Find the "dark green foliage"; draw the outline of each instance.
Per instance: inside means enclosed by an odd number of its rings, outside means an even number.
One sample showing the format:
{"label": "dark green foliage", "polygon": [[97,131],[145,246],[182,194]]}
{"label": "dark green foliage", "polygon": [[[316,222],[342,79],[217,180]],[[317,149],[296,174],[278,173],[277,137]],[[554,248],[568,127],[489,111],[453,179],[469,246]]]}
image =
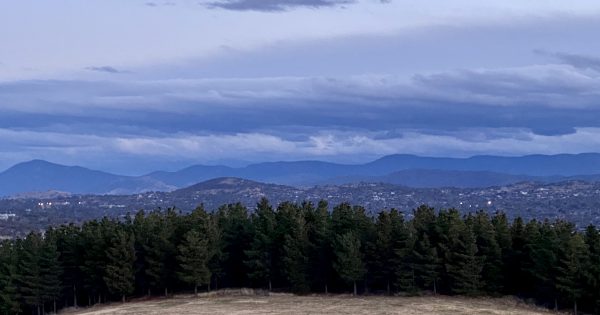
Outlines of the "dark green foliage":
{"label": "dark green foliage", "polygon": [[267,284],[270,291],[272,286],[272,279],[273,265],[275,253],[275,243],[276,239],[275,228],[275,213],[273,209],[266,198],[262,198],[258,204],[255,212],[252,216],[253,234],[253,240],[250,248],[244,252],[248,258],[245,263],[249,271],[248,277],[260,284]]}
{"label": "dark green foliage", "polygon": [[68,225],[29,235],[25,238],[0,242],[0,314],[43,313],[56,307],[79,306],[146,294],[167,294],[169,290],[181,292],[204,285],[211,288],[248,286],[300,293],[319,292],[346,292],[352,285],[354,293],[420,294],[424,291],[446,294],[482,295],[515,295],[552,308],[579,308],[585,312],[600,313],[600,232],[592,225],[583,231],[564,221],[524,221],[517,217],[511,224],[504,213],[492,215],[480,211],[464,216],[454,209],[436,211],[426,205],[414,209],[411,221],[397,210],[386,210],[373,217],[362,208],[343,203],[330,210],[324,200],[317,204],[284,202],[274,208],[263,198],[254,211],[249,211],[240,203],[226,205],[209,214],[201,206],[186,215],[174,209],[139,212],[134,216],[86,222],[80,226]]}
{"label": "dark green foliage", "polygon": [[451,292],[458,294],[475,295],[481,293],[484,283],[482,279],[482,272],[484,265],[484,260],[482,256],[478,254],[478,249],[475,236],[469,224],[463,224],[458,227],[458,238],[453,246],[446,263],[446,267],[451,285]]}
{"label": "dark green foliage", "polygon": [[201,234],[197,231],[193,229],[185,234],[182,244],[178,248],[178,259],[181,271],[178,274],[180,279],[186,283],[193,285],[194,287],[195,294],[197,294],[198,287],[202,284],[209,284],[211,275],[208,265],[210,258],[210,251],[208,238],[204,235],[199,235]]}
{"label": "dark green foliage", "polygon": [[335,259],[333,265],[336,272],[344,282],[353,284],[353,290],[355,296],[357,293],[357,286],[356,282],[361,279],[365,272],[365,269],[363,261],[362,254],[360,250],[361,246],[360,240],[354,232],[350,231],[343,234],[336,235],[334,236],[333,247],[334,255]]}
{"label": "dark green foliage", "polygon": [[308,292],[310,288],[308,276],[309,263],[308,259],[309,243],[306,224],[305,220],[304,211],[310,211],[311,205],[305,204],[302,209],[297,208],[293,215],[290,227],[284,234],[283,239],[282,262],[283,272],[293,292],[304,293]]}
{"label": "dark green foliage", "polygon": [[41,253],[44,246],[42,236],[38,233],[30,233],[20,244],[20,253],[18,269],[20,285],[20,294],[24,301],[26,306],[36,310],[37,310],[38,315],[44,302],[44,274],[41,263]]}
{"label": "dark green foliage", "polygon": [[19,302],[20,296],[18,288],[19,282],[18,264],[19,260],[17,254],[18,254],[14,244],[8,241],[0,242],[0,313],[5,314],[15,314],[20,313],[21,307]]}
{"label": "dark green foliage", "polygon": [[121,296],[123,301],[125,301],[126,296],[132,294],[134,290],[135,277],[134,266],[136,258],[133,235],[128,231],[124,229],[118,229],[114,234],[111,242],[106,251],[107,262],[104,280],[109,292],[116,295]]}

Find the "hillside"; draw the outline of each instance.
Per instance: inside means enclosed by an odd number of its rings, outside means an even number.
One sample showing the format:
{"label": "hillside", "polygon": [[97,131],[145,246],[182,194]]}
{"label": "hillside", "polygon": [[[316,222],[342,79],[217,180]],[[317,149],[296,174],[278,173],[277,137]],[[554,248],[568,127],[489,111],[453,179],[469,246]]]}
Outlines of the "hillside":
{"label": "hillside", "polygon": [[215,295],[198,297],[182,296],[169,299],[158,299],[82,309],[65,311],[60,314],[84,314],[89,315],[112,314],[163,314],[167,315],[184,314],[245,314],[249,315],[258,314],[386,314],[411,315],[429,315],[442,314],[465,315],[483,314],[490,315],[523,315],[556,314],[547,310],[526,305],[516,299],[506,298],[501,299],[481,298],[447,297],[388,297],[380,296],[354,297],[342,295],[328,296],[297,296],[286,294],[274,294],[270,296],[233,296],[229,295],[219,296]]}
{"label": "hillside", "polygon": [[600,174],[600,154],[589,154],[572,155],[542,155],[517,157],[477,156],[469,158],[439,158],[408,155],[390,155],[369,163],[352,165],[331,163],[320,161],[303,161],[259,163],[237,168],[222,166],[195,165],[173,172],[157,171],[141,176],[130,176],[118,175],[77,166],[67,166],[40,160],[35,160],[18,164],[0,173],[0,197],[32,192],[61,191],[74,194],[132,194],[151,191],[170,191],[219,177],[235,177],[253,181],[301,187],[319,185],[356,183],[363,182],[396,184],[410,187],[433,188],[449,187],[474,188],[508,185],[525,181],[549,183],[571,180],[599,181]]}

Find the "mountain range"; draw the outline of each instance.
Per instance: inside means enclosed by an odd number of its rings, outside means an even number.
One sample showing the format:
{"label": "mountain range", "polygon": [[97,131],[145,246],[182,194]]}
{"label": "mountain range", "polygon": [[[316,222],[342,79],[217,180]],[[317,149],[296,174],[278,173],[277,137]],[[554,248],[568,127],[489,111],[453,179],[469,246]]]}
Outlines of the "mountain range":
{"label": "mountain range", "polygon": [[29,192],[36,192],[53,190],[78,194],[126,194],[150,191],[170,191],[214,178],[225,177],[234,177],[270,183],[298,186],[305,186],[365,182],[378,182],[415,187],[485,187],[510,184],[525,181],[534,181],[548,183],[572,179],[594,181],[600,180],[600,153],[586,153],[585,154],[533,155],[514,157],[490,156],[475,156],[467,158],[452,158],[424,157],[412,155],[389,155],[368,163],[360,164],[342,164],[319,161],[270,162],[253,164],[243,167],[195,165],[174,172],[156,171],[140,176],[127,176],[108,173],[77,166],[66,166],[41,160],[35,160],[18,164],[0,173],[0,196],[7,196]]}

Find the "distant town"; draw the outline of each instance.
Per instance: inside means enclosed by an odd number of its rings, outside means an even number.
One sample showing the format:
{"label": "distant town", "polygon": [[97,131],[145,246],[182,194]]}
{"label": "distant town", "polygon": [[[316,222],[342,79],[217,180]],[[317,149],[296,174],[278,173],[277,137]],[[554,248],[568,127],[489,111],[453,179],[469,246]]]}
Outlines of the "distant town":
{"label": "distant town", "polygon": [[573,181],[545,184],[529,182],[485,188],[414,188],[382,183],[363,183],[340,185],[329,185],[303,188],[263,183],[236,178],[218,178],[170,192],[151,192],[128,195],[72,195],[67,193],[51,192],[0,199],[0,237],[7,238],[22,236],[33,230],[43,230],[50,226],[82,222],[107,216],[123,218],[140,210],[151,211],[155,209],[174,207],[183,212],[188,212],[201,205],[210,212],[225,204],[239,202],[252,210],[261,197],[266,197],[274,204],[284,201],[302,202],[307,201],[315,203],[326,199],[331,207],[343,202],[364,206],[369,213],[374,214],[384,209],[396,208],[410,218],[413,209],[424,204],[440,209],[455,208],[465,213],[482,209],[492,213],[499,211],[505,212],[511,218],[519,216],[527,220],[547,220],[565,219],[575,223],[580,228],[593,224],[600,225],[600,182]]}

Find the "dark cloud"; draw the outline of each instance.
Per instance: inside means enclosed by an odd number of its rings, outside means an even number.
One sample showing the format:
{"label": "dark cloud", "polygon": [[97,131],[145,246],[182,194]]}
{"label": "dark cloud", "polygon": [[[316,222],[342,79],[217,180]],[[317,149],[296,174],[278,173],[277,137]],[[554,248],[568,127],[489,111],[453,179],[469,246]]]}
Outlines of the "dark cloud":
{"label": "dark cloud", "polygon": [[87,70],[99,72],[109,73],[114,74],[127,73],[127,71],[123,71],[110,66],[92,66],[90,67],[86,67],[85,69]]}
{"label": "dark cloud", "polygon": [[588,69],[598,71],[600,71],[600,57],[588,56],[589,55],[576,54],[560,52],[552,52],[540,49],[537,49],[533,52],[539,55],[552,57],[558,60],[562,63],[567,64],[580,69]]}
{"label": "dark cloud", "polygon": [[354,3],[356,0],[221,0],[207,3],[207,6],[211,8],[219,8],[228,10],[243,11],[263,11],[268,12],[283,11],[299,7],[308,7],[312,8],[329,7]]}

